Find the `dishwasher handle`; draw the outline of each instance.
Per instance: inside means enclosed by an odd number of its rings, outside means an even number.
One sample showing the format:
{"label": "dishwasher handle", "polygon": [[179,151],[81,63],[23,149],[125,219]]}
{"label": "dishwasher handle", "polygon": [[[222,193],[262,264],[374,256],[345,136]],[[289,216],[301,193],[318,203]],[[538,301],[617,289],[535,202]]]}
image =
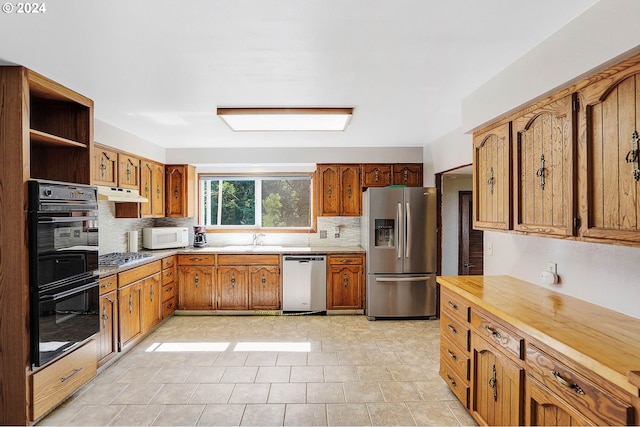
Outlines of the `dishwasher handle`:
{"label": "dishwasher handle", "polygon": [[325,256],[284,256],[283,259],[284,261],[293,262],[298,262],[307,263],[313,261],[325,261]]}

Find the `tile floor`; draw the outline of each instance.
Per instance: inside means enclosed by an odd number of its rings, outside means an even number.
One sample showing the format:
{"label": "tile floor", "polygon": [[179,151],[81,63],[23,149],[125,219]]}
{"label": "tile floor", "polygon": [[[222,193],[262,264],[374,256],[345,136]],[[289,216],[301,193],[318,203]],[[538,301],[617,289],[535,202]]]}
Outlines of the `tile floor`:
{"label": "tile floor", "polygon": [[169,319],[133,349],[105,370],[57,409],[42,420],[39,425],[381,425],[476,425],[439,376],[439,322],[432,320],[369,321],[363,316],[175,316]]}

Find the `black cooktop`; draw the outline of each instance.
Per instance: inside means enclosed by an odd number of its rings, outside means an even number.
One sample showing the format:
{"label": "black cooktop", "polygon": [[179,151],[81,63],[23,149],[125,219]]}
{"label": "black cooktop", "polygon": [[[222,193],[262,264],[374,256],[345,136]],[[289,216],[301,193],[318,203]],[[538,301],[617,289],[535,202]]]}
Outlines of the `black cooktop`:
{"label": "black cooktop", "polygon": [[154,256],[148,253],[128,252],[116,252],[99,256],[98,262],[100,266],[121,266],[147,258]]}

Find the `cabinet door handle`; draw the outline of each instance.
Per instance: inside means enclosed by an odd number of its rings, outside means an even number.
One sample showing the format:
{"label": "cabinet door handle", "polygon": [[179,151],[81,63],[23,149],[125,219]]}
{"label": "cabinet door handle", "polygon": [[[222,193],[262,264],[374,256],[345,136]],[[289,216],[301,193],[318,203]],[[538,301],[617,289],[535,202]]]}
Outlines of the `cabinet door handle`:
{"label": "cabinet door handle", "polygon": [[106,323],[109,318],[106,309],[106,307],[103,307],[103,312],[102,316],[103,322],[103,328],[106,328]]}
{"label": "cabinet door handle", "polygon": [[640,163],[639,159],[640,155],[640,151],[639,147],[640,139],[637,131],[634,130],[632,137],[632,150],[628,152],[625,158],[625,162],[633,164],[633,176],[635,181],[640,181]]}
{"label": "cabinet door handle", "polygon": [[346,289],[348,286],[348,275],[345,273],[343,276],[343,284]]}
{"label": "cabinet door handle", "polygon": [[65,382],[83,370],[83,366],[79,368],[75,369],[68,375],[64,377],[60,378],[60,382],[63,383]]}
{"label": "cabinet door handle", "polygon": [[104,157],[101,157],[101,163],[100,168],[101,172],[101,176],[104,178],[106,171],[107,167],[106,166]]}
{"label": "cabinet door handle", "polygon": [[129,294],[129,313],[131,314],[133,310],[134,305],[133,300],[133,298],[131,294]]}
{"label": "cabinet door handle", "polygon": [[379,182],[379,171],[377,167],[374,171],[374,182],[377,183]]}
{"label": "cabinet door handle", "polygon": [[351,186],[352,185],[348,184],[347,189],[347,194],[348,198],[351,198],[352,196],[352,191]]}
{"label": "cabinet door handle", "polygon": [[236,274],[232,273],[231,278],[231,284],[232,288],[235,288],[235,281],[236,283],[235,275]]}
{"label": "cabinet door handle", "polygon": [[153,285],[150,285],[150,299],[151,303],[153,301],[154,293]]}
{"label": "cabinet door handle", "polygon": [[447,326],[450,331],[454,334],[458,334],[458,331],[457,330],[453,325],[449,324]]}
{"label": "cabinet door handle", "polygon": [[494,186],[495,182],[494,171],[493,167],[491,167],[490,170],[489,178],[487,179],[487,183],[490,187],[490,192],[493,196],[494,192]]}
{"label": "cabinet door handle", "polygon": [[263,272],[261,281],[262,283],[263,289],[266,288],[266,276]]}
{"label": "cabinet door handle", "polygon": [[491,327],[488,325],[484,325],[484,329],[488,332],[495,338],[499,339],[501,338],[501,334],[495,329]]}
{"label": "cabinet door handle", "polygon": [[583,395],[586,393],[584,391],[579,385],[570,383],[563,378],[559,372],[555,371],[550,371],[557,381],[564,386],[573,390],[578,394]]}
{"label": "cabinet door handle", "polygon": [[496,374],[496,365],[494,364],[492,368],[492,378],[489,379],[488,385],[493,391],[494,402],[495,401],[497,401],[497,395]]}
{"label": "cabinet door handle", "polygon": [[449,375],[447,373],[447,378],[449,382],[453,387],[457,388],[457,384],[453,378]]}
{"label": "cabinet door handle", "polygon": [[545,161],[544,154],[541,154],[540,159],[540,167],[536,172],[536,177],[540,177],[540,187],[543,191],[544,190],[545,186],[545,173],[546,175]]}
{"label": "cabinet door handle", "polygon": [[332,190],[332,185],[328,185],[327,194],[328,198],[331,198],[332,196],[333,191]]}
{"label": "cabinet door handle", "polygon": [[173,194],[175,199],[178,199],[179,195],[178,187],[176,186],[174,190],[174,193]]}
{"label": "cabinet door handle", "polygon": [[408,168],[404,168],[403,175],[403,179],[405,183],[409,180],[408,179],[409,172]]}
{"label": "cabinet door handle", "polygon": [[199,277],[197,273],[196,272],[195,279],[195,287],[198,288],[199,281]]}

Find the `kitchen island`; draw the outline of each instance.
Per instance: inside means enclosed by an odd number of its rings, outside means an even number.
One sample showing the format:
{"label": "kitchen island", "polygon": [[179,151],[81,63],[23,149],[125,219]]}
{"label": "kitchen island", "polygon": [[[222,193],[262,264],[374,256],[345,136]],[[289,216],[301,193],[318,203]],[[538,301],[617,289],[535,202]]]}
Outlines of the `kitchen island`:
{"label": "kitchen island", "polygon": [[640,369],[640,320],[566,295],[507,276],[451,276],[437,278],[442,290],[441,307],[441,375],[479,423],[492,425],[505,424],[548,425],[558,422],[564,425],[589,424],[637,425],[640,420],[639,383],[637,373]]}

